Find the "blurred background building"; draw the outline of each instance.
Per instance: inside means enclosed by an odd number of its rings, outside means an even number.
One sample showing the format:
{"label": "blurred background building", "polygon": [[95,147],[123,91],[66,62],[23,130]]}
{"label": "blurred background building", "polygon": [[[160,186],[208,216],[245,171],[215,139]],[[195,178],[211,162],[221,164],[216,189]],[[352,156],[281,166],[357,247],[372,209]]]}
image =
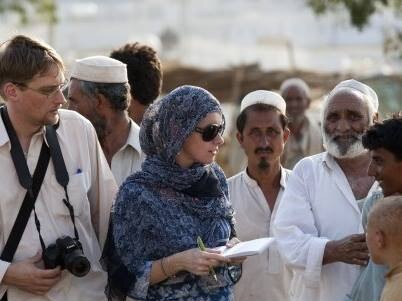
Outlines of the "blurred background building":
{"label": "blurred background building", "polygon": [[[0,0],[0,40],[4,41],[13,34],[31,34],[48,42],[62,55],[68,68],[75,59],[93,55],[109,55],[110,51],[125,43],[138,41],[152,46],[158,51],[164,66],[164,93],[182,84],[194,84],[207,88],[224,103],[228,124],[228,136],[233,135],[232,124],[237,114],[238,104],[242,96],[254,89],[278,89],[281,82],[289,76],[300,76],[311,86],[314,100],[310,114],[318,116],[321,99],[336,83],[345,78],[354,77],[364,81],[373,86],[380,96],[382,115],[402,109],[402,21],[401,17],[402,5],[400,0],[387,1],[399,3],[401,10],[384,7],[376,9],[361,29],[351,25],[349,13],[346,8],[338,5],[318,16],[312,8],[332,1],[314,0],[120,0],[34,0]],[[380,1],[368,0],[361,3],[375,3]]]}

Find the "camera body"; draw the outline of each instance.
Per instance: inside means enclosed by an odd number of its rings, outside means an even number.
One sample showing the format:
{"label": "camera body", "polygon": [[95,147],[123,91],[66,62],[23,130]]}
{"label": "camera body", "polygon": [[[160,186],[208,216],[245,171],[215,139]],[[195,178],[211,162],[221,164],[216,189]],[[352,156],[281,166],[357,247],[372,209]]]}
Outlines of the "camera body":
{"label": "camera body", "polygon": [[42,254],[42,258],[46,269],[52,269],[58,266],[62,269],[66,269],[74,275],[78,277],[82,277],[86,275],[89,271],[91,266],[89,261],[84,255],[81,243],[76,239],[74,239],[69,236],[63,236],[58,238],[55,243],[49,245]]}

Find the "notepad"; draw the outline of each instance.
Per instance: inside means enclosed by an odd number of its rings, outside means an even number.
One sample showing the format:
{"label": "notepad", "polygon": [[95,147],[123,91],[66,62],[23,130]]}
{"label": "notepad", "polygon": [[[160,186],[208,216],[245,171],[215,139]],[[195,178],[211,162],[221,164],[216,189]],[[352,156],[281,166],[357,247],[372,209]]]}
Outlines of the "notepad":
{"label": "notepad", "polygon": [[228,258],[233,258],[240,257],[257,255],[263,253],[273,242],[275,238],[269,237],[264,237],[266,238],[261,238],[253,240],[241,242],[235,245],[231,248],[224,246],[215,249],[223,252],[220,254]]}

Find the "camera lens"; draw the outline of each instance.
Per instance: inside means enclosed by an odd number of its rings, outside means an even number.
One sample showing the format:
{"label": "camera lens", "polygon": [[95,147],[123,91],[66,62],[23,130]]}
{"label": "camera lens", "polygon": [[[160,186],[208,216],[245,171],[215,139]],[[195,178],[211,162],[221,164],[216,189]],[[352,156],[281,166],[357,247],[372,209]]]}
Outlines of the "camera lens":
{"label": "camera lens", "polygon": [[89,273],[91,267],[90,263],[86,257],[82,255],[80,255],[75,252],[72,253],[65,257],[65,268],[71,272],[71,273],[77,277],[83,277]]}

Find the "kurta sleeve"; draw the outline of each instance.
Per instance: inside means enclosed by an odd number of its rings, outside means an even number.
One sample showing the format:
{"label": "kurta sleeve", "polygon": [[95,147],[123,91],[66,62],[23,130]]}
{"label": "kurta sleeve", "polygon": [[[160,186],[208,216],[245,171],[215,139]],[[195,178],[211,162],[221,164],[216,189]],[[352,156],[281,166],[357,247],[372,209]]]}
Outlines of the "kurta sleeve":
{"label": "kurta sleeve", "polygon": [[293,171],[290,177],[282,199],[279,205],[276,217],[273,223],[273,229],[274,235],[277,241],[278,248],[287,265],[292,268],[304,270],[304,277],[306,286],[313,287],[318,287],[320,279],[322,264],[325,246],[329,239],[319,236],[314,216],[312,211],[310,191],[314,185],[313,179],[308,173],[311,168],[308,160],[300,162]]}
{"label": "kurta sleeve", "polygon": [[8,287],[7,285],[2,284],[3,277],[11,263],[6,261],[0,260],[0,299],[3,296],[6,291]]}

